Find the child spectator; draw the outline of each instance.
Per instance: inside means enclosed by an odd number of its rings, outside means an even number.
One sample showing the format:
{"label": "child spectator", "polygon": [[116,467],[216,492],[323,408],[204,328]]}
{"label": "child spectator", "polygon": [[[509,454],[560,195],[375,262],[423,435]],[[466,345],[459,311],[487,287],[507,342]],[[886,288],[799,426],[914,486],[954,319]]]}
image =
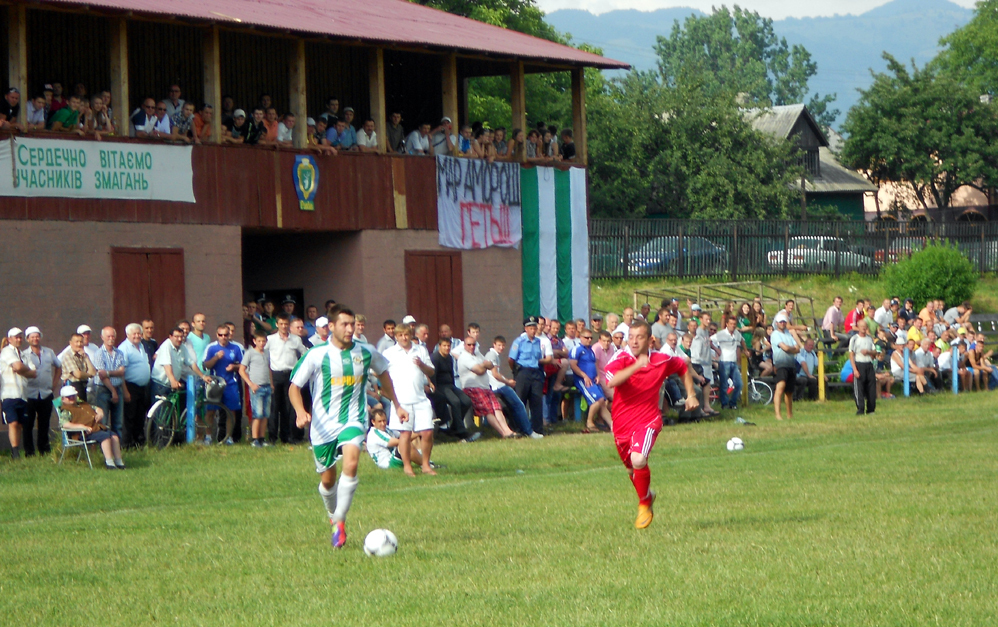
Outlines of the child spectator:
{"label": "child spectator", "polygon": [[270,364],[269,355],[264,349],[267,343],[267,336],[266,332],[259,330],[253,333],[253,347],[244,353],[239,369],[240,377],[250,389],[250,399],[252,414],[251,434],[253,447],[265,447],[271,445],[264,439],[271,412],[271,403],[273,391],[273,382]]}

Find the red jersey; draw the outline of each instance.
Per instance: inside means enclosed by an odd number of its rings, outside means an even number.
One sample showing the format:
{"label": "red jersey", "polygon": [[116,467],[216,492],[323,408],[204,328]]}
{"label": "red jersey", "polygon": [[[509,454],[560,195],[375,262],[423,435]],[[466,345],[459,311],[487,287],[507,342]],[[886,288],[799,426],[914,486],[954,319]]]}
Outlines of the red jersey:
{"label": "red jersey", "polygon": [[[661,416],[659,407],[660,389],[667,378],[673,374],[684,375],[687,371],[687,365],[683,359],[652,351],[649,357],[649,364],[636,372],[624,383],[615,388],[612,405],[613,433],[627,434]],[[605,368],[605,376],[608,383],[616,373],[634,364],[636,360],[628,347],[616,352]]]}
{"label": "red jersey", "polygon": [[848,333],[854,329],[856,324],[865,317],[865,313],[857,311],[854,307],[845,317],[844,322],[844,329],[845,333]]}

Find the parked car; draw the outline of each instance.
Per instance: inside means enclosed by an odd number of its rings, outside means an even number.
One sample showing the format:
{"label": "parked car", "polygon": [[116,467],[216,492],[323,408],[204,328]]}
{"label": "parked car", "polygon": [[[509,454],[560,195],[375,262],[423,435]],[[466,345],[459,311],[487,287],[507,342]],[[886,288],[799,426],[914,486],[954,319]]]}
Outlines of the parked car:
{"label": "parked car", "polygon": [[[887,251],[886,258],[886,262],[895,262],[910,257],[915,253],[920,251],[925,247],[924,238],[918,237],[900,237],[902,238],[893,239]],[[880,264],[884,263],[885,259],[885,253],[883,247],[874,251],[873,256],[874,261]]]}
{"label": "parked car", "polygon": [[[857,253],[842,238],[814,236],[796,236],[789,239],[787,266],[789,270],[824,270],[834,268],[837,248],[839,257],[839,268],[845,271],[870,269],[874,260],[869,256]],[[782,270],[784,263],[784,250],[781,248],[767,253],[767,261],[773,270]]]}
{"label": "parked car", "polygon": [[[651,239],[629,255],[628,268],[631,276],[640,276],[678,274],[679,253],[679,238],[675,236],[664,236]],[[690,276],[720,274],[728,270],[728,251],[722,246],[718,245],[703,237],[683,237],[683,273]]]}

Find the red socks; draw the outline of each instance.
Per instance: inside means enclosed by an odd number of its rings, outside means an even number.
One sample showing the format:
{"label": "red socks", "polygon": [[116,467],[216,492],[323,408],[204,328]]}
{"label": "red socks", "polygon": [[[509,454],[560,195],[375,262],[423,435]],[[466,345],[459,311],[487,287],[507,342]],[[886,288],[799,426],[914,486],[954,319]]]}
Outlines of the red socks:
{"label": "red socks", "polygon": [[651,503],[650,492],[650,470],[646,465],[643,469],[634,469],[631,478],[638,496],[640,505],[647,505]]}

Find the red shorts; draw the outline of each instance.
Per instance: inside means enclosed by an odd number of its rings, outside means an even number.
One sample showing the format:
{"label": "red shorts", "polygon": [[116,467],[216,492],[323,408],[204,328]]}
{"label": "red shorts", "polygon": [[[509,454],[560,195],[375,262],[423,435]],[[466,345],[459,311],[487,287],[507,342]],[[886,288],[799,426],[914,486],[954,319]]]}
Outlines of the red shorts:
{"label": "red shorts", "polygon": [[632,469],[631,460],[631,453],[639,453],[647,457],[653,447],[658,435],[661,431],[663,426],[662,419],[658,417],[650,422],[636,427],[632,431],[621,433],[614,432],[615,443],[621,460],[628,469]]}
{"label": "red shorts", "polygon": [[491,390],[480,388],[464,388],[464,392],[472,402],[473,407],[475,414],[482,417],[495,414],[501,410],[501,406],[493,392]]}

